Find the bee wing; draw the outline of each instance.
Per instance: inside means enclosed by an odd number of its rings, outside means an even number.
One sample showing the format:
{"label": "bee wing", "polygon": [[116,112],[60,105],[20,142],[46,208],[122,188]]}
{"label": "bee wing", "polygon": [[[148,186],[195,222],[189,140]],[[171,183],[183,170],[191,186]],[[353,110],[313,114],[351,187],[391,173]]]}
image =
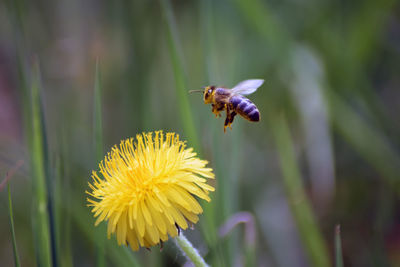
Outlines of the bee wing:
{"label": "bee wing", "polygon": [[254,93],[264,82],[264,80],[262,79],[248,79],[250,80],[245,80],[236,85],[234,88],[232,88],[233,93],[244,95],[248,95]]}

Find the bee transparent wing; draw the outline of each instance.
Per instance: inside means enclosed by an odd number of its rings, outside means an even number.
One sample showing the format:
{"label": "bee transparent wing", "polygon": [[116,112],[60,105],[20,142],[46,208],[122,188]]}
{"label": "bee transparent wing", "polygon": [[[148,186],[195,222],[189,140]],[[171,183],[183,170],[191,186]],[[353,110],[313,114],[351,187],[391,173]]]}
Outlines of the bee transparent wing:
{"label": "bee transparent wing", "polygon": [[264,82],[264,80],[260,79],[248,79],[250,80],[245,80],[236,85],[234,88],[232,88],[233,93],[244,95],[248,95],[254,93]]}

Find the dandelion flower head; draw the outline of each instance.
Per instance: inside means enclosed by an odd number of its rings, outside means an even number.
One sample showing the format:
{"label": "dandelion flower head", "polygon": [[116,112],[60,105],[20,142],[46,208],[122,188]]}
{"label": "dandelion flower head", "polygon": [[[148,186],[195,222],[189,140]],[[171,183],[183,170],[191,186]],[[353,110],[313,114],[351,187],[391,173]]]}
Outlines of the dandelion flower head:
{"label": "dandelion flower head", "polygon": [[88,201],[96,218],[96,225],[103,221],[107,221],[108,228],[107,232],[108,238],[115,233],[119,245],[129,245],[133,250],[137,250],[141,247],[150,247],[168,240],[168,236],[173,237],[177,236],[178,232],[177,228],[186,229],[189,223],[197,223],[199,214],[203,211],[195,196],[210,202],[209,193],[215,189],[206,183],[208,178],[215,178],[211,168],[206,167],[208,161],[198,159],[192,148],[187,148],[184,142],[180,141],[177,134],[158,131],[154,133],[144,133],[136,136],[136,141],[132,138],[121,141],[120,146],[114,146],[104,159],[99,165],[99,172],[92,171],[93,182],[89,184],[90,189]]}

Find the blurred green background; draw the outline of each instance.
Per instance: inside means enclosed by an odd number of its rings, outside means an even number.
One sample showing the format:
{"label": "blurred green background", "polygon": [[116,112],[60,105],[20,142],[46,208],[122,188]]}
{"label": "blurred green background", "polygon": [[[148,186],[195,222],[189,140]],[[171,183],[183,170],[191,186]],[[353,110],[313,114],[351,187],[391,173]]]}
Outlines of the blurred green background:
{"label": "blurred green background", "polygon": [[[104,225],[96,228],[84,195],[91,172],[115,143],[144,131],[162,130],[176,132],[209,161],[217,176],[211,203],[202,203],[205,210],[194,230],[185,233],[212,266],[339,266],[342,259],[345,266],[400,266],[400,150],[400,6],[398,1],[269,0],[137,1],[47,1],[7,0],[0,3],[0,179],[22,159],[23,164],[10,179],[17,247],[22,266],[178,266],[186,262],[169,241],[161,253],[158,248],[133,252],[124,247],[117,247],[115,238],[107,239]],[[260,77],[267,82],[249,97],[261,111],[261,121],[253,124],[237,116],[231,130],[223,131],[224,118],[215,118],[209,106],[204,105],[200,94],[189,95],[187,91],[209,85],[233,86],[241,80]],[[12,238],[8,218],[8,192],[4,186],[1,192],[0,249],[1,266],[14,265]],[[256,242],[247,241],[244,225],[236,227],[225,237],[219,237],[219,230],[229,218],[243,210],[255,226],[245,228],[256,231]],[[336,248],[334,230],[340,223],[342,253]]]}

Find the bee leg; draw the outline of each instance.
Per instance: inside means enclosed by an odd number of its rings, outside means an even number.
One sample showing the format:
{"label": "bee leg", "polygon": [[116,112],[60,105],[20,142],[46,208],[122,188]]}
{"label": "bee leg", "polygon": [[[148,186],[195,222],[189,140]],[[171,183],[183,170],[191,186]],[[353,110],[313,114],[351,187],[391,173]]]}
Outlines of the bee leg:
{"label": "bee leg", "polygon": [[225,109],[225,105],[219,105],[217,109],[218,113],[218,117],[222,117],[221,116],[220,112],[224,110]]}
{"label": "bee leg", "polygon": [[233,123],[234,117],[238,114],[234,111],[232,111],[230,115],[229,127],[232,127],[230,125]]}
{"label": "bee leg", "polygon": [[224,133],[226,132],[226,128],[229,127],[231,128],[230,125],[231,118],[230,114],[231,114],[230,110],[229,105],[226,105],[226,117],[224,125]]}
{"label": "bee leg", "polygon": [[212,104],[212,111],[215,115],[216,117],[221,116],[220,114],[220,110],[221,110],[219,106],[216,104]]}
{"label": "bee leg", "polygon": [[215,104],[212,104],[212,113],[214,113],[217,117],[216,111],[217,113],[217,109]]}
{"label": "bee leg", "polygon": [[223,105],[216,103],[218,104],[212,104],[212,112],[216,115],[214,116],[219,117],[222,115],[219,113],[225,109],[225,105]]}
{"label": "bee leg", "polygon": [[226,132],[226,128],[227,128],[229,124],[229,120],[230,120],[228,116],[227,116],[225,120],[224,127],[224,134]]}
{"label": "bee leg", "polygon": [[234,111],[232,111],[229,115],[228,117],[227,115],[227,119],[229,119],[229,120],[226,127],[230,127],[228,128],[232,129],[231,124],[233,123],[234,117],[235,117],[237,113]]}

